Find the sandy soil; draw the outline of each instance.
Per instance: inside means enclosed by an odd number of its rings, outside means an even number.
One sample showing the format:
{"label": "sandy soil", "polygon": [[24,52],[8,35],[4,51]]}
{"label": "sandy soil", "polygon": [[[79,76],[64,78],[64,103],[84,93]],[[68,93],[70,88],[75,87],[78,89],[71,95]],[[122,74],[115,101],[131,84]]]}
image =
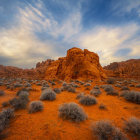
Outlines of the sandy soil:
{"label": "sandy soil", "polygon": [[[96,105],[88,106],[84,106],[78,103],[78,100],[76,100],[77,93],[61,92],[63,93],[57,94],[56,101],[43,101],[44,106],[44,110],[42,112],[38,112],[33,114],[29,114],[27,109],[25,110],[20,110],[15,112],[15,118],[11,121],[10,126],[4,130],[9,132],[7,138],[6,136],[6,140],[46,140],[44,139],[51,140],[96,140],[96,138],[92,135],[91,128],[91,124],[96,121],[101,120],[111,120],[115,126],[117,126],[121,128],[123,127],[124,120],[126,120],[130,117],[134,116],[140,118],[140,106],[137,104],[131,103],[126,101],[122,98],[121,97],[113,96],[106,95],[104,91],[101,88],[102,94],[98,97],[97,98],[98,102]],[[68,103],[70,102],[75,102],[79,104],[84,109],[88,116],[88,120],[85,121],[80,123],[74,123],[67,120],[62,120],[58,115],[58,108],[60,104],[64,103]],[[15,96],[17,89],[13,91],[8,90],[7,91],[5,87],[0,87],[0,89],[4,90],[6,93],[6,95],[0,97],[0,104],[5,101],[7,101]],[[39,86],[33,85],[33,89],[36,89],[36,91],[31,91],[29,96],[30,100],[30,101],[39,100],[39,99],[41,92],[41,86]],[[81,86],[79,87],[81,88],[77,88],[77,92],[84,92],[89,95],[90,90],[85,90],[85,87]],[[98,109],[101,102],[102,103],[108,108],[105,110]],[[91,89],[95,84],[101,85],[100,83],[92,83]],[[136,88],[130,88],[134,90],[140,91],[140,89]],[[57,85],[53,87],[59,87],[62,85]],[[134,140],[135,139],[130,138],[130,140]],[[0,109],[2,109],[2,105],[1,107]]]}

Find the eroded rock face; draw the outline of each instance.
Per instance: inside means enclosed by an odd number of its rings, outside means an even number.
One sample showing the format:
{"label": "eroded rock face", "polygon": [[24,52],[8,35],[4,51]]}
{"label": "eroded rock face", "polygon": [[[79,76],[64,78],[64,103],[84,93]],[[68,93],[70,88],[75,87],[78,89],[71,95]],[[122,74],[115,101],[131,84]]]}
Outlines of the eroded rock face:
{"label": "eroded rock face", "polygon": [[116,77],[131,78],[140,79],[140,59],[131,59],[129,60],[120,62],[116,62],[112,63],[109,65],[104,67],[105,71],[106,69],[106,73],[109,77],[112,70],[112,76]]}
{"label": "eroded rock face", "polygon": [[47,67],[54,61],[49,59],[48,60],[40,62],[36,64],[36,68],[28,69],[23,69],[15,67],[10,66],[6,66],[0,65],[0,77],[5,77],[10,78],[8,77],[15,78],[19,77],[21,78],[36,79],[44,79],[45,74]]}
{"label": "eroded rock face", "polygon": [[64,80],[77,79],[85,80],[86,79],[93,79],[100,80],[106,78],[106,76],[103,69],[102,68],[99,62],[99,58],[97,54],[89,51],[85,49],[84,51],[78,48],[73,48],[67,51],[67,56],[62,58],[61,58],[51,63],[53,64],[49,65],[46,71],[46,75],[45,78],[48,79],[56,78]]}

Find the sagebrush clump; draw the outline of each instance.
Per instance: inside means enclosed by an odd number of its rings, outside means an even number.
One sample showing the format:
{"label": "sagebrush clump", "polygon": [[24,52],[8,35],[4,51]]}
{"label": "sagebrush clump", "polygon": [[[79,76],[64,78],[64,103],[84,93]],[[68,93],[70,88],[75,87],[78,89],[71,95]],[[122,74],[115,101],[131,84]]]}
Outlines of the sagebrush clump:
{"label": "sagebrush clump", "polygon": [[56,99],[56,94],[53,90],[49,88],[50,89],[43,90],[41,96],[40,95],[40,100],[48,100],[52,101]]}
{"label": "sagebrush clump", "polygon": [[79,99],[85,95],[85,93],[79,93],[76,98],[77,99]]}
{"label": "sagebrush clump", "polygon": [[92,105],[97,104],[97,101],[95,97],[88,95],[84,95],[86,96],[81,97],[79,101],[81,104],[86,105]]}
{"label": "sagebrush clump", "polygon": [[0,112],[0,133],[4,130],[7,125],[8,125],[11,118],[14,117],[14,110],[10,108],[2,110],[2,112]]}
{"label": "sagebrush clump", "polygon": [[3,96],[5,93],[3,90],[0,90],[0,96]]}
{"label": "sagebrush clump", "polygon": [[32,101],[29,105],[29,113],[34,113],[40,111],[44,110],[43,109],[43,103],[40,101]]}
{"label": "sagebrush clump", "polygon": [[92,89],[90,92],[90,94],[95,96],[99,96],[101,93],[100,89]]}
{"label": "sagebrush clump", "polygon": [[126,132],[132,135],[134,136],[132,137],[139,137],[140,139],[140,119],[133,117],[130,118],[125,122],[124,129]]}
{"label": "sagebrush clump", "polygon": [[100,140],[127,140],[127,139],[124,133],[122,132],[121,131],[118,127],[117,129],[114,125],[113,126],[111,122],[107,120],[108,121],[102,120],[100,121],[99,121],[93,124],[92,126],[92,130],[93,134],[95,134],[98,138]]}
{"label": "sagebrush clump", "polygon": [[16,97],[10,100],[9,102],[12,107],[16,110],[21,109],[25,109],[27,105],[27,104],[29,101],[28,95],[26,94],[20,94],[18,98]]}
{"label": "sagebrush clump", "polygon": [[106,93],[107,95],[118,96],[119,94],[117,90],[111,90],[113,91],[109,91]]}
{"label": "sagebrush clump", "polygon": [[65,103],[61,105],[60,104],[59,111],[59,116],[64,119],[69,120],[76,122],[80,122],[86,120],[87,118],[87,116],[83,109],[77,104],[75,103]]}
{"label": "sagebrush clump", "polygon": [[138,91],[123,91],[121,94],[122,98],[123,96],[125,100],[126,99],[128,101],[133,102],[139,104],[140,104],[140,92]]}

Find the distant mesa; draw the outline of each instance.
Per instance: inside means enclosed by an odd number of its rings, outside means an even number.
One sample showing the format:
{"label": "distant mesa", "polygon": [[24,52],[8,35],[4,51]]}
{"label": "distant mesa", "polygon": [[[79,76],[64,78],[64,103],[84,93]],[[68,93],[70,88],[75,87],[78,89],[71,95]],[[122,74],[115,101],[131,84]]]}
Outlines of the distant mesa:
{"label": "distant mesa", "polygon": [[105,74],[106,72],[107,76],[116,77],[129,78],[140,79],[140,59],[130,59],[130,60],[119,62],[114,62],[109,65],[108,65],[104,67],[105,71]]}

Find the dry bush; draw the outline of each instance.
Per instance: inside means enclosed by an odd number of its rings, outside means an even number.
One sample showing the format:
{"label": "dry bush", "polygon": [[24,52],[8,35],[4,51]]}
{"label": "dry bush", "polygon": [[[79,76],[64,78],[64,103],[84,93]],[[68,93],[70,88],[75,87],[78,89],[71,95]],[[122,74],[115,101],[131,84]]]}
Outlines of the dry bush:
{"label": "dry bush", "polygon": [[134,87],[139,88],[140,88],[140,84],[139,84]]}
{"label": "dry bush", "polygon": [[18,98],[14,98],[9,101],[10,105],[16,110],[21,109],[25,109],[27,105],[27,104],[29,101],[28,95],[26,94],[20,94]]}
{"label": "dry bush", "polygon": [[69,120],[76,122],[80,122],[86,120],[87,118],[87,116],[83,109],[77,104],[75,103],[65,103],[61,105],[60,104],[59,111],[59,116],[64,119]]}
{"label": "dry bush", "polygon": [[62,92],[60,88],[55,88],[53,89],[55,93],[59,93],[58,94]]}
{"label": "dry bush", "polygon": [[106,109],[106,106],[105,105],[101,103],[99,106],[99,109]]}
{"label": "dry bush", "polygon": [[85,93],[79,93],[76,98],[77,99],[79,99],[84,96]]}
{"label": "dry bush", "polygon": [[112,90],[114,91],[109,91],[106,93],[107,95],[118,96],[119,94],[117,90]]}
{"label": "dry bush", "polygon": [[122,132],[121,131],[118,127],[117,129],[115,126],[114,127],[110,121],[100,120],[102,121],[99,121],[93,124],[92,126],[92,130],[93,134],[95,134],[99,140],[127,140],[127,139],[124,133]]}
{"label": "dry bush", "polygon": [[11,118],[14,117],[14,110],[10,108],[2,110],[2,112],[0,112],[0,133],[4,130],[7,125],[8,125]]}
{"label": "dry bush", "polygon": [[128,90],[130,89],[126,86],[124,86],[120,88],[122,89],[120,90]]}
{"label": "dry bush", "polygon": [[82,105],[90,105],[97,104],[97,101],[95,97],[88,95],[84,95],[86,96],[81,97],[79,101]]}
{"label": "dry bush", "polygon": [[33,113],[36,112],[44,110],[43,109],[43,103],[40,101],[32,101],[29,106],[29,113]]}
{"label": "dry bush", "polygon": [[50,89],[43,90],[41,96],[40,95],[40,100],[48,100],[52,101],[56,99],[56,94],[53,90],[49,88]]}
{"label": "dry bush", "polygon": [[0,96],[3,96],[5,93],[3,90],[0,90]]}
{"label": "dry bush", "polygon": [[128,133],[135,137],[139,137],[140,139],[140,119],[133,117],[129,118],[125,123],[124,130]]}
{"label": "dry bush", "polygon": [[115,79],[113,78],[108,78],[106,82],[108,83],[106,84],[114,84],[115,83]]}
{"label": "dry bush", "polygon": [[95,96],[99,96],[101,93],[100,89],[92,89],[90,92],[90,94]]}
{"label": "dry bush", "polygon": [[138,91],[125,91],[121,93],[121,96],[128,101],[133,102],[139,104],[140,104],[140,92]]}

